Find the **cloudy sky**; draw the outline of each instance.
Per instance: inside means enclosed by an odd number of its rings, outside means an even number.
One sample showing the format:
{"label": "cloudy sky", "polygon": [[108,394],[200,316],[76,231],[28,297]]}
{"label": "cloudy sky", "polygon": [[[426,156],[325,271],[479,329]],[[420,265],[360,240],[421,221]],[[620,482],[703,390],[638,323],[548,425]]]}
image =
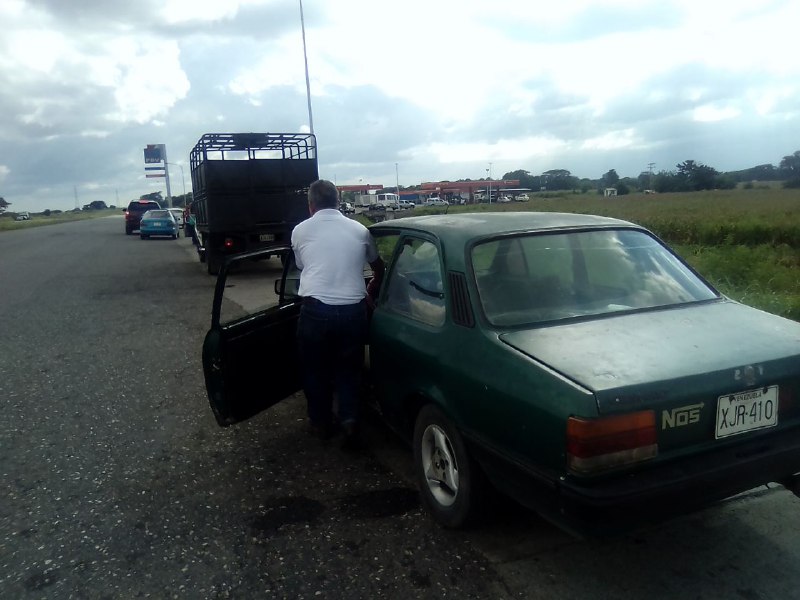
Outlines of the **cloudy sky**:
{"label": "cloudy sky", "polygon": [[[307,0],[303,1],[314,126],[322,177],[338,182],[412,185],[426,181],[486,178],[522,168],[536,175],[550,169],[566,169],[579,177],[598,178],[612,167],[621,176],[636,176],[654,162],[656,171],[674,169],[676,164],[691,158],[724,172],[772,163],[800,148],[800,54],[796,40],[800,3],[796,0],[426,0]],[[143,149],[147,144],[166,144],[174,195],[190,189],[189,152],[201,135],[208,132],[296,132],[309,130],[299,0],[1,0],[0,9],[0,194],[17,210],[69,209],[98,199],[114,205],[166,187],[163,180],[144,178]]]}

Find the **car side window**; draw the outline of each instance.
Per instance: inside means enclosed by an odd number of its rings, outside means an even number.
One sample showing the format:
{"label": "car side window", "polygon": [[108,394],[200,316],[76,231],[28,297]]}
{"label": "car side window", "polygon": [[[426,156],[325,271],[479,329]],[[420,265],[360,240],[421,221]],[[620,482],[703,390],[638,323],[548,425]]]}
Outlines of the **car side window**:
{"label": "car side window", "polygon": [[400,237],[398,233],[381,234],[373,232],[373,236],[375,240],[378,253],[380,257],[386,265],[387,270],[390,268],[396,246]]}
{"label": "car side window", "polygon": [[415,238],[405,238],[396,256],[396,261],[390,272],[385,298],[382,306],[388,309],[405,315],[415,320],[434,326],[443,325],[445,317],[445,300],[442,273],[438,248],[431,241]]}

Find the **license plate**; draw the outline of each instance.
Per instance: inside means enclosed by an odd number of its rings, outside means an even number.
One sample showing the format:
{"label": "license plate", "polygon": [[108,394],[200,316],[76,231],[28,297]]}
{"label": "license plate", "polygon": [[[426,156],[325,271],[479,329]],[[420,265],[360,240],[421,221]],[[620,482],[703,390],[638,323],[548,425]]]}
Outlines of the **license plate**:
{"label": "license plate", "polygon": [[718,398],[716,428],[715,435],[716,439],[764,428],[776,426],[778,421],[778,386],[770,386],[770,387],[733,394],[722,395]]}
{"label": "license plate", "polygon": [[260,234],[259,236],[259,240],[263,242],[272,241],[274,241],[276,235],[272,234]]}
{"label": "license plate", "polygon": [[161,227],[162,225],[162,223],[160,222],[153,222],[152,226],[157,227]]}

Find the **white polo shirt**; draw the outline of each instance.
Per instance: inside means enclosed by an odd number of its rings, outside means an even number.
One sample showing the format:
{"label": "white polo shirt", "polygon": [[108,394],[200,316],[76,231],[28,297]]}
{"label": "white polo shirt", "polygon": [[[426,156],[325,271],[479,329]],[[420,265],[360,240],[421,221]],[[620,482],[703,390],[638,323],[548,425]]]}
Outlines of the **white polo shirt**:
{"label": "white polo shirt", "polygon": [[301,271],[299,294],[304,297],[313,297],[327,304],[334,305],[356,304],[366,296],[366,288],[363,274],[365,263],[370,263],[379,258],[375,242],[368,230],[361,223],[344,216],[338,209],[322,209],[295,227],[292,233],[291,240],[297,266]]}

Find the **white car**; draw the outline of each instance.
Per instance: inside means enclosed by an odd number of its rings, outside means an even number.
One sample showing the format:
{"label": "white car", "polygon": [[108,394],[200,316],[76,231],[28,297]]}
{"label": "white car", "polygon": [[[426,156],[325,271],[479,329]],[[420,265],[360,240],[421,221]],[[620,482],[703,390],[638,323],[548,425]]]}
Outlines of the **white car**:
{"label": "white car", "polygon": [[400,200],[397,204],[396,208],[400,210],[404,210],[413,209],[416,207],[415,203],[407,200]]}
{"label": "white car", "polygon": [[17,214],[15,218],[16,221],[30,220],[31,219],[30,214],[26,211]]}
{"label": "white car", "polygon": [[499,196],[496,201],[499,203],[507,203],[512,201],[510,197],[505,195],[501,196]]}
{"label": "white car", "polygon": [[184,210],[181,208],[168,208],[169,212],[173,215],[178,224],[179,228],[184,228],[185,224],[184,215]]}
{"label": "white car", "polygon": [[424,206],[448,206],[450,202],[437,197],[433,197],[425,201]]}

